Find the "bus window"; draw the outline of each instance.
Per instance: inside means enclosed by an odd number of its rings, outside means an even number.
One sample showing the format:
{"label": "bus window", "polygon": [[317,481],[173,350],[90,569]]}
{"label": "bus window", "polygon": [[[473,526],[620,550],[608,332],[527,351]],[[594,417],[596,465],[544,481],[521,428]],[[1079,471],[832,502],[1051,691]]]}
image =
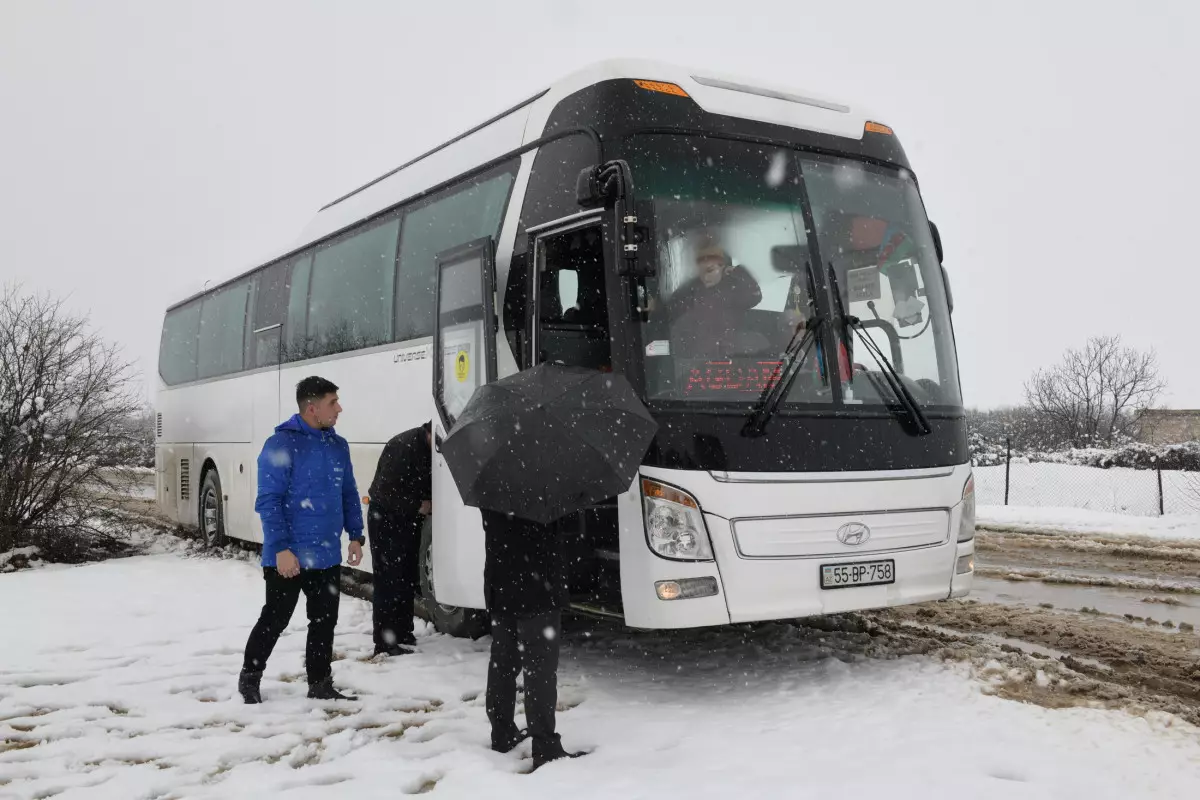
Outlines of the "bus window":
{"label": "bus window", "polygon": [[166,385],[174,385],[195,380],[197,375],[197,356],[196,351],[200,317],[200,302],[196,301],[184,306],[168,311],[164,320],[159,359],[159,373]]}
{"label": "bus window", "polygon": [[201,306],[200,321],[198,337],[197,377],[201,379],[219,376],[239,371],[243,368],[244,329],[250,281],[243,280],[204,297]]}
{"label": "bus window", "polygon": [[396,294],[396,340],[401,341],[431,335],[433,328],[435,273],[435,258],[437,254],[486,236],[498,237],[502,216],[514,178],[515,165],[508,165],[500,175],[495,173],[464,186],[453,187],[425,204],[406,213],[402,230]]}
{"label": "bus window", "polygon": [[[931,405],[961,403],[949,314],[936,250],[915,184],[908,173],[844,159],[812,156],[801,160],[821,250],[836,273],[846,311],[862,320],[870,336],[901,372],[919,388],[918,399]],[[875,361],[858,342],[851,341],[855,362],[876,370]],[[859,397],[867,394],[855,384]]]}
{"label": "bus window", "polygon": [[302,360],[311,356],[311,349],[306,338],[308,293],[311,273],[312,253],[306,253],[289,264],[289,275],[286,281],[287,305],[287,314],[284,323],[284,342],[281,355],[283,362]]}
{"label": "bus window", "polygon": [[282,326],[285,318],[288,299],[287,286],[291,265],[285,262],[275,264],[257,273],[252,294],[253,298],[247,325],[247,369],[279,364],[282,340]]}
{"label": "bus window", "polygon": [[316,356],[332,354],[379,345],[392,341],[392,329],[395,267],[399,217],[357,231],[317,251],[314,258],[308,302],[307,336]]}
{"label": "bus window", "polygon": [[611,365],[611,350],[608,331],[602,236],[598,226],[590,226],[582,229],[540,237],[538,241],[539,264],[538,361],[557,361],[571,365],[607,370]]}

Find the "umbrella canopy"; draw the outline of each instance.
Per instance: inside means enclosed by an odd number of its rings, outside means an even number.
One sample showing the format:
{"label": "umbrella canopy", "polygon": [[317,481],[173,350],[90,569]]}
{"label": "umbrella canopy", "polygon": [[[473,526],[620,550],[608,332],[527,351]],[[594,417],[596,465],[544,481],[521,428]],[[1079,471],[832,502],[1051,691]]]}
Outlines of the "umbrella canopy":
{"label": "umbrella canopy", "polygon": [[584,368],[542,364],[479,388],[440,446],[465,504],[546,523],[628,490],[658,426],[623,376]]}

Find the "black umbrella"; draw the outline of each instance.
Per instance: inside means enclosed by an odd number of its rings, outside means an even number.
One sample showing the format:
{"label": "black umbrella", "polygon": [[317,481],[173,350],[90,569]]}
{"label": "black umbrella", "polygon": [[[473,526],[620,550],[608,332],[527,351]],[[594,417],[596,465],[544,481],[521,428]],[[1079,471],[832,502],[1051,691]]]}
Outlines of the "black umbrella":
{"label": "black umbrella", "polygon": [[582,368],[543,364],[479,388],[439,447],[466,505],[508,513],[543,524],[628,490],[658,426],[623,376]]}

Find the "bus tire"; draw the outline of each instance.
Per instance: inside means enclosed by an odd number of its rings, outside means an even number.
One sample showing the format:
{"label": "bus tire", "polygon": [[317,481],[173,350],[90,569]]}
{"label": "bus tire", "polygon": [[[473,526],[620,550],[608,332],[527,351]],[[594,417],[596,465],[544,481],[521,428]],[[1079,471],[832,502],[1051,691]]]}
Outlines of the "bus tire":
{"label": "bus tire", "polygon": [[480,610],[440,604],[435,600],[432,570],[432,527],[428,517],[423,521],[419,554],[420,591],[426,619],[431,622],[437,631],[455,637],[477,639],[487,633],[487,615]]}
{"label": "bus tire", "polygon": [[227,543],[224,515],[224,500],[218,472],[214,467],[207,471],[203,480],[199,503],[198,522],[204,546],[210,549],[220,547]]}

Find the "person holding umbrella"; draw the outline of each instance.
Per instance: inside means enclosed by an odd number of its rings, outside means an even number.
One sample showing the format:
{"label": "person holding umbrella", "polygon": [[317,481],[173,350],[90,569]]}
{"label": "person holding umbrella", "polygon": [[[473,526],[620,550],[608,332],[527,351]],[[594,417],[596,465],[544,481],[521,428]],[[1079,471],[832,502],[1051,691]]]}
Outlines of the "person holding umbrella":
{"label": "person holding umbrella", "polygon": [[[533,741],[534,769],[554,760],[584,754],[566,752],[556,731],[557,677],[561,612],[566,600],[562,543],[555,523],[541,523],[501,512],[482,510],[485,539],[484,585],[486,605],[491,621],[492,642],[486,689],[486,708],[491,727],[492,750],[510,752],[528,735]],[[519,731],[514,721],[517,677],[524,669],[526,731]]]}
{"label": "person holding umbrella", "polygon": [[[559,759],[583,755],[565,751],[555,727],[561,610],[568,600],[563,547],[557,521],[598,501],[628,491],[658,426],[622,375],[546,363],[478,388],[443,441],[440,448],[465,504],[481,509],[485,534],[484,591],[493,631],[486,697],[493,750],[508,753],[528,736],[533,740],[534,769]],[[519,730],[514,722],[516,677],[524,669],[527,730]]]}

